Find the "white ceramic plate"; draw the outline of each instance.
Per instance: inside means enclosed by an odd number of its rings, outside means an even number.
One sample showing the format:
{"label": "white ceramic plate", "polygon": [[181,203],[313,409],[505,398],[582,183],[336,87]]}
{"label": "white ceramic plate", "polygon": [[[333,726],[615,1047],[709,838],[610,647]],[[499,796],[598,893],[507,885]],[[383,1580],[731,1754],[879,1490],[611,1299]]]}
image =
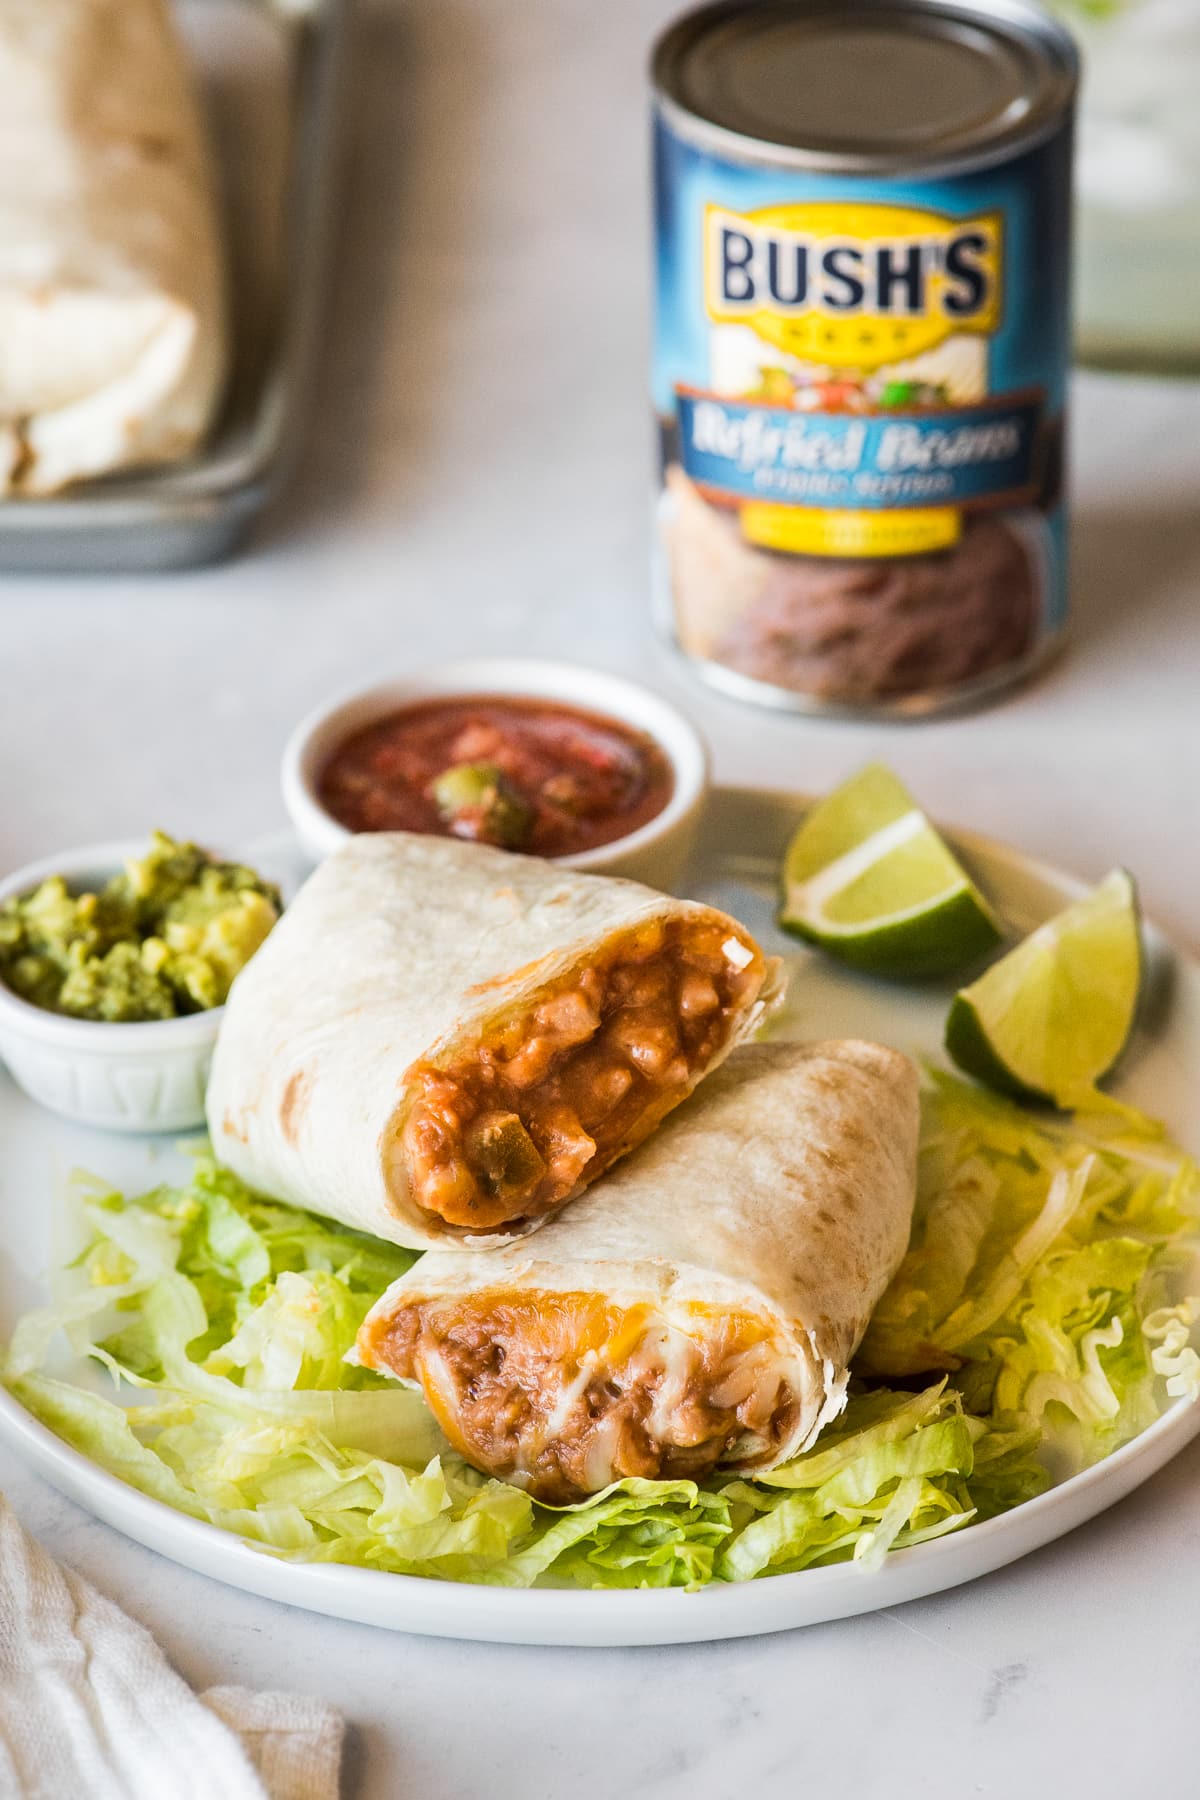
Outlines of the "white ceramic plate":
{"label": "white ceramic plate", "polygon": [[[1045,1544],[1121,1500],[1200,1432],[1200,1403],[1177,1402],[1144,1434],[1102,1463],[1012,1512],[937,1541],[892,1553],[877,1573],[847,1564],[699,1591],[522,1591],[446,1583],[358,1569],[281,1563],[216,1528],[191,1520],[138,1493],[70,1449],[0,1390],[0,1436],[52,1484],[99,1517],[174,1560],[238,1587],[318,1612],[406,1631],[499,1642],[594,1645],[662,1644],[765,1633],[892,1606],[986,1574]],[[787,1029],[794,1036],[868,1035],[909,1051],[937,1053],[949,988],[902,988],[849,975],[777,934],[772,919],[778,859],[803,802],[785,796],[722,790],[711,799],[690,891],[728,907],[793,965]],[[6,1339],[18,1313],[44,1299],[55,1194],[72,1166],[87,1165],[122,1186],[144,1186],[171,1173],[178,1156],[169,1139],[128,1140],[73,1127],[38,1109],[0,1073],[0,1334]],[[1151,929],[1146,1005],[1117,1090],[1165,1119],[1187,1145],[1200,1148],[1200,968],[1168,947]],[[1078,894],[1083,884],[985,840],[952,833],[959,850],[1014,925],[1026,930]],[[248,853],[276,879],[294,877],[295,848],[278,840]]]}

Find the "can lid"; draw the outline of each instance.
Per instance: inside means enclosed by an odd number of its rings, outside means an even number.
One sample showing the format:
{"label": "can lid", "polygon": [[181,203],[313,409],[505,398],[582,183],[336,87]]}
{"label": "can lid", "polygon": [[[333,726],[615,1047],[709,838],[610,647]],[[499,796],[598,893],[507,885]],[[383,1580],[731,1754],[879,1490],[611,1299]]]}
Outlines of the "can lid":
{"label": "can lid", "polygon": [[771,147],[773,160],[820,169],[862,173],[994,160],[1047,133],[1071,104],[1078,75],[1078,56],[1069,33],[1028,0],[750,0],[720,0],[680,18],[657,42],[653,64],[654,82],[670,114],[746,155]]}

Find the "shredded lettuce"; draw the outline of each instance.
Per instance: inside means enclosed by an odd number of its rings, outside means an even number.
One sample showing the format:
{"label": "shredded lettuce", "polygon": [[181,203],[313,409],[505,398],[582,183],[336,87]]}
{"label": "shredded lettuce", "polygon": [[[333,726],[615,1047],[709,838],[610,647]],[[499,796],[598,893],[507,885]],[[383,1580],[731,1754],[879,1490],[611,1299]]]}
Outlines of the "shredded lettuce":
{"label": "shredded lettuce", "polygon": [[1158,1124],[1099,1096],[1084,1116],[1035,1115],[936,1071],[925,1094],[919,1198],[910,1252],[873,1318],[844,1412],[803,1455],[756,1479],[623,1480],[580,1505],[553,1509],[468,1467],[446,1443],[418,1393],[346,1361],[365,1311],[415,1256],[255,1194],[197,1149],[187,1181],[126,1198],[90,1175],[73,1181],[78,1252],[56,1278],[52,1304],[20,1320],[1,1365],[4,1381],[28,1409],[66,1441],[137,1489],[281,1557],[508,1586],[696,1587],[851,1560],[869,1571],[892,1550],[926,1541],[1021,1505],[1068,1469],[1098,1459],[1145,1427],[1174,1397],[1200,1397],[1200,1357],[1193,1341],[1200,1303],[1188,1277],[1200,1244],[1200,1178]]}
{"label": "shredded lettuce", "polygon": [[[1036,1431],[999,1431],[965,1415],[958,1396],[943,1381],[914,1396],[877,1391],[852,1398],[835,1431],[825,1434],[813,1451],[758,1479],[725,1490],[755,1515],[724,1549],[719,1571],[726,1580],[742,1580],[768,1572],[786,1572],[848,1557],[868,1568],[877,1567],[889,1550],[934,1538],[1045,1489],[1049,1477],[1035,1460]],[[977,1463],[976,1442],[994,1439]],[[996,1479],[1003,1481],[1003,1506],[996,1506]]]}
{"label": "shredded lettuce", "polygon": [[1086,1114],[1036,1114],[935,1070],[925,1103],[918,1198],[909,1254],[873,1316],[859,1359],[859,1372],[885,1381],[941,1368],[951,1373],[969,1411],[977,1416],[1024,1415],[1040,1432],[1043,1458],[1059,1473],[1095,1462],[1144,1429],[1162,1411],[1165,1398],[1200,1395],[1200,1360],[1188,1341],[1200,1298],[1169,1301],[1180,1278],[1193,1279],[1200,1238],[1200,1175],[1194,1162],[1172,1144],[1161,1126],[1127,1106],[1095,1096]]}

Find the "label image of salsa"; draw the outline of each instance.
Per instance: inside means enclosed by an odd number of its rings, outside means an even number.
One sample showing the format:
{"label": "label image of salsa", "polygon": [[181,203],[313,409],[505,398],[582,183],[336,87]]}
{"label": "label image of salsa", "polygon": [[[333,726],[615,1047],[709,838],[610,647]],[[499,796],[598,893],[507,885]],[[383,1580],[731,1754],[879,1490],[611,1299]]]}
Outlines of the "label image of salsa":
{"label": "label image of salsa", "polygon": [[402,708],[349,735],[330,755],[317,780],[318,799],[338,821],[352,831],[401,830],[456,837],[546,857],[574,856],[624,837],[659,816],[673,795],[673,773],[667,757],[652,738],[614,719],[552,702],[507,695],[425,700]]}

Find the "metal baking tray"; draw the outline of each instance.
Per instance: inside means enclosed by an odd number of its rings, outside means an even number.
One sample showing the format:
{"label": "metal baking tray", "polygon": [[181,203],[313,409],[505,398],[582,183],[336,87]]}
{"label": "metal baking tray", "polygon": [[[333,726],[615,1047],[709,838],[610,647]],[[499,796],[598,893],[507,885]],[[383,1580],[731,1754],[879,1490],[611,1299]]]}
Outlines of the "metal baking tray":
{"label": "metal baking tray", "polygon": [[51,498],[0,500],[0,570],[32,572],[131,572],[196,565],[223,556],[233,547],[286,479],[299,444],[314,371],[329,253],[337,173],[340,100],[350,0],[174,0],[208,115],[218,175],[228,259],[232,370],[222,412],[205,448],[186,463],[83,483]]}

